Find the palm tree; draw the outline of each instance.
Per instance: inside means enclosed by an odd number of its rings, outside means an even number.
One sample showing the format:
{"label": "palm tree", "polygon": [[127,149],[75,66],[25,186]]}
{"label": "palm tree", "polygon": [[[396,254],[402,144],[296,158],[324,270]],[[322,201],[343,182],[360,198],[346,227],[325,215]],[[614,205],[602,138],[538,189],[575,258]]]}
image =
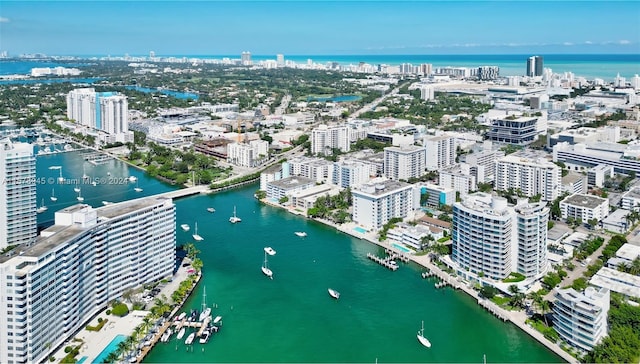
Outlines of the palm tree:
{"label": "palm tree", "polygon": [[127,345],[126,341],[120,341],[122,342],[118,343],[116,352],[118,357],[121,357],[121,359],[124,359],[124,355],[127,349]]}

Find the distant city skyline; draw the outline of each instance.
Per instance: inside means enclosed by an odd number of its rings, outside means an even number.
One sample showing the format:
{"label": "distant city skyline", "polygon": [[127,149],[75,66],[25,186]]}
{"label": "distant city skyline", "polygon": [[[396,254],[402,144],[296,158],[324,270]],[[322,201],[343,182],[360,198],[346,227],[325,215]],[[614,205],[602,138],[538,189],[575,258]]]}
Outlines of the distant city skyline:
{"label": "distant city skyline", "polygon": [[44,53],[50,55],[142,55],[152,51],[157,55],[207,55],[238,54],[246,50],[256,55],[355,54],[502,54],[585,53],[640,54],[640,1],[564,1],[560,2],[540,1],[300,1],[242,1],[99,1],[4,1],[0,11],[0,50],[15,55],[26,53]]}

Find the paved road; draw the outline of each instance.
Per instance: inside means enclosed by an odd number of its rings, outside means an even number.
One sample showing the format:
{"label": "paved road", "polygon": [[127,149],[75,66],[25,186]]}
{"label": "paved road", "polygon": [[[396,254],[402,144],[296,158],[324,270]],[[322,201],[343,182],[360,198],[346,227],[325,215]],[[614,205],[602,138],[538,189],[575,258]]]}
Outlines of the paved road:
{"label": "paved road", "polygon": [[390,92],[378,98],[372,102],[355,111],[354,113],[350,115],[350,118],[356,118],[361,114],[368,111],[372,111],[377,105],[389,97],[393,96],[399,92],[399,87],[394,89]]}

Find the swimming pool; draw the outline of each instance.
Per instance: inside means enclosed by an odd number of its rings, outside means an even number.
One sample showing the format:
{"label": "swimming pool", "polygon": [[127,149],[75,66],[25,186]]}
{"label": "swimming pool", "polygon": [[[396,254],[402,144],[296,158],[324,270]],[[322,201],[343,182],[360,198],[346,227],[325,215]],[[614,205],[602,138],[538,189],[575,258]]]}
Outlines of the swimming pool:
{"label": "swimming pool", "polygon": [[127,337],[126,335],[119,334],[108,344],[92,362],[95,363],[105,363],[107,358],[109,354],[117,349],[119,343],[124,341]]}
{"label": "swimming pool", "polygon": [[352,229],[359,233],[364,234],[367,232],[366,229],[359,227],[355,227]]}
{"label": "swimming pool", "polygon": [[76,363],[77,364],[81,364],[86,361],[87,357],[88,358],[87,356],[84,356],[80,358]]}
{"label": "swimming pool", "polygon": [[396,243],[392,243],[391,245],[395,248],[400,250],[405,253],[410,253],[411,251],[411,250],[403,246]]}

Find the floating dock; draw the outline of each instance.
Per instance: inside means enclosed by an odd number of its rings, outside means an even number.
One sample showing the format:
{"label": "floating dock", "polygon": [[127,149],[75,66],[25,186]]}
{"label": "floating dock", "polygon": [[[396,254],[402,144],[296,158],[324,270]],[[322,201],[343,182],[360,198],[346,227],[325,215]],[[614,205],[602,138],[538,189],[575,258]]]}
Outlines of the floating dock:
{"label": "floating dock", "polygon": [[393,271],[397,270],[399,268],[396,262],[389,257],[385,258],[382,258],[375,255],[371,253],[367,253],[367,258],[368,258],[385,267],[392,270]]}

